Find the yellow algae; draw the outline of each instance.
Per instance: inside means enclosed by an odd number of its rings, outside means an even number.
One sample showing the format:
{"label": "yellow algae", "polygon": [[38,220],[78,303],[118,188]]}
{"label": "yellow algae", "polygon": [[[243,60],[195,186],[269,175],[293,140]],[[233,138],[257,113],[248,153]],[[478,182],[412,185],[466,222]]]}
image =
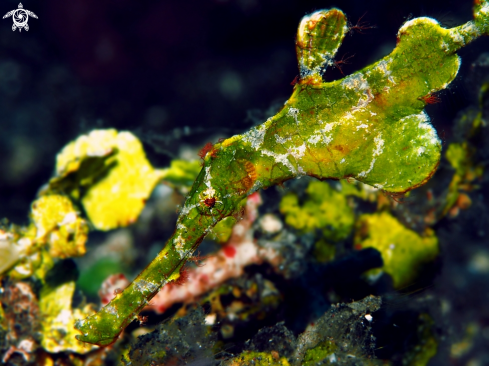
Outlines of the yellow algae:
{"label": "yellow algae", "polygon": [[49,352],[56,353],[66,351],[76,352],[82,354],[86,353],[97,347],[79,341],[75,338],[75,334],[79,334],[74,329],[75,320],[81,318],[91,315],[95,312],[89,305],[82,309],[72,309],[72,299],[75,289],[75,282],[72,281],[53,287],[46,285],[42,288],[39,303],[41,316],[42,336],[41,344],[44,349]]}
{"label": "yellow algae", "polygon": [[74,199],[80,198],[84,208],[90,220],[98,230],[108,230],[128,225],[136,221],[157,182],[161,180],[164,172],[153,168],[146,158],[141,142],[130,132],[119,132],[113,129],[108,130],[95,130],[86,135],[80,137],[66,146],[57,157],[57,163],[56,167],[57,175],[51,182],[52,189],[61,189],[70,193]]}
{"label": "yellow algae", "polygon": [[394,287],[399,288],[408,285],[415,280],[422,265],[431,261],[437,256],[439,251],[438,244],[438,240],[433,230],[427,228],[424,233],[420,235],[414,231],[409,229],[404,226],[395,218],[386,212],[361,215],[356,224],[356,230],[354,240],[356,249],[361,249],[371,247],[376,249],[381,253],[384,264],[382,269],[392,277],[393,281]]}
{"label": "yellow algae", "polygon": [[49,244],[49,254],[53,257],[63,258],[80,256],[84,255],[86,251],[85,246],[88,234],[88,225],[86,221],[80,217],[71,200],[65,196],[59,195],[45,195],[34,201],[31,207],[31,218],[36,230],[36,241],[40,244]]}

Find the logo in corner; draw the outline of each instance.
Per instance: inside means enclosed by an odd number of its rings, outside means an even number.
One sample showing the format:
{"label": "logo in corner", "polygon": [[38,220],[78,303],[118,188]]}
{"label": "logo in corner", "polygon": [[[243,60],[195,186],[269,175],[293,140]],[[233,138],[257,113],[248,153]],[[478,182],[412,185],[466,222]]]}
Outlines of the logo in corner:
{"label": "logo in corner", "polygon": [[20,33],[22,29],[23,28],[27,31],[29,30],[28,21],[29,16],[30,16],[37,19],[39,17],[32,12],[28,10],[23,9],[23,7],[22,3],[19,3],[18,8],[9,12],[3,16],[3,19],[12,16],[13,20],[13,24],[12,29],[14,31],[18,28]]}

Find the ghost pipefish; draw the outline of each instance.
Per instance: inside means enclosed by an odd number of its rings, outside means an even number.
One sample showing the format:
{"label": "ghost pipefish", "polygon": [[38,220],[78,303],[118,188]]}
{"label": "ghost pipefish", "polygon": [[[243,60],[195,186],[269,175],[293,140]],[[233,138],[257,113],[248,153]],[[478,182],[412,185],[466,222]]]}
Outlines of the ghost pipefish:
{"label": "ghost pipefish", "polygon": [[296,46],[300,75],[290,98],[279,112],[264,123],[241,135],[237,135],[218,143],[206,152],[202,168],[180,212],[175,231],[164,248],[127,288],[96,314],[77,322],[76,328],[82,333],[76,337],[80,341],[102,345],[110,345],[165,284],[178,278],[184,264],[212,227],[226,216],[238,216],[243,209],[246,197],[255,191],[306,175],[322,179],[353,178],[387,192],[398,193],[406,192],[423,184],[434,174],[440,159],[441,143],[424,110],[430,95],[447,87],[456,76],[461,62],[456,51],[480,36],[489,34],[489,1],[476,0],[474,7],[474,20],[450,29],[443,28],[432,18],[416,18],[405,23],[399,30],[396,47],[389,55],[369,66],[340,80],[324,83],[321,75],[327,67],[333,65],[336,53],[348,29],[345,15],[339,9],[321,10],[304,17],[298,28]]}

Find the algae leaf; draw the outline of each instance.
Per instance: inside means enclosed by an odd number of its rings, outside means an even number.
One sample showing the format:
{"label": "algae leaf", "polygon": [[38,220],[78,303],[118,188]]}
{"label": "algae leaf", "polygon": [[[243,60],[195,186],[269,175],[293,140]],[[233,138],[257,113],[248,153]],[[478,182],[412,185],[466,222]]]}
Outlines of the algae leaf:
{"label": "algae leaf", "polygon": [[113,129],[107,130],[95,130],[86,135],[81,136],[66,146],[57,156],[56,175],[50,182],[50,188],[54,190],[61,190],[68,193],[75,199],[80,199],[89,219],[98,230],[108,230],[128,225],[136,221],[152,191],[154,187],[163,176],[163,171],[153,168],[146,158],[142,145],[136,137],[129,132],[119,132]]}
{"label": "algae leaf", "polygon": [[39,198],[32,204],[31,213],[31,218],[36,228],[36,241],[39,243],[45,243],[49,244],[49,254],[53,257],[64,258],[80,256],[84,255],[86,251],[85,244],[88,234],[88,225],[86,221],[79,216],[79,214],[68,197],[59,195],[47,195]]}
{"label": "algae leaf", "polygon": [[94,349],[94,346],[88,345],[75,339],[75,334],[74,326],[75,318],[86,316],[91,314],[95,311],[88,305],[83,309],[72,309],[72,299],[75,289],[75,281],[67,282],[55,287],[47,285],[42,288],[39,303],[41,316],[42,336],[41,344],[46,351],[54,353],[65,351],[69,351],[84,354]]}
{"label": "algae leaf", "polygon": [[427,228],[423,236],[405,227],[395,218],[385,211],[379,213],[362,215],[357,222],[357,228],[355,236],[355,247],[359,249],[371,247],[376,249],[381,253],[384,264],[383,270],[391,276],[393,280],[394,287],[397,288],[408,285],[416,278],[422,265],[431,261],[437,256],[439,251],[438,244],[438,240],[433,230]]}

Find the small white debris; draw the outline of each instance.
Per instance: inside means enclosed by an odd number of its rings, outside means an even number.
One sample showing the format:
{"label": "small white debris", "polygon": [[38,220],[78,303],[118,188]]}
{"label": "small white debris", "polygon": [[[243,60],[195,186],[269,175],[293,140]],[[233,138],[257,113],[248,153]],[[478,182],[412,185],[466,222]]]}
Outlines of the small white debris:
{"label": "small white debris", "polygon": [[317,134],[312,135],[308,140],[308,143],[311,144],[315,145],[321,140],[321,136]]}
{"label": "small white debris", "polygon": [[384,140],[380,137],[383,135],[379,134],[379,136],[375,137],[374,140],[376,147],[373,153],[374,156],[378,156],[383,152]]}
{"label": "small white debris", "polygon": [[258,150],[261,146],[263,143],[266,131],[272,120],[268,119],[267,122],[251,129],[249,131],[242,135],[242,138],[244,142],[250,143],[253,149]]}
{"label": "small white debris", "polygon": [[17,347],[21,350],[22,350],[29,353],[33,352],[35,348],[35,342],[31,339],[25,339],[20,342],[19,343]]}
{"label": "small white debris", "polygon": [[320,130],[323,132],[330,132],[333,128],[335,124],[338,124],[335,122],[331,123],[329,123],[324,126],[324,129]]}
{"label": "small white debris", "polygon": [[216,193],[215,189],[210,186],[207,186],[210,188],[208,188],[204,191],[203,192],[204,197],[208,197],[209,198],[214,197]]}
{"label": "small white debris", "polygon": [[260,226],[263,231],[269,234],[273,234],[277,233],[281,231],[283,227],[283,224],[280,219],[278,219],[275,215],[271,214],[264,214],[260,220]]}
{"label": "small white debris", "polygon": [[345,78],[342,82],[341,85],[345,88],[349,89],[362,90],[366,90],[370,87],[369,86],[367,81],[362,73],[358,72]]}
{"label": "small white debris", "polygon": [[280,144],[284,144],[288,141],[291,140],[291,137],[282,137],[277,134],[274,135],[277,143]]}
{"label": "small white debris", "polygon": [[61,223],[58,224],[61,226],[71,224],[75,222],[76,222],[77,216],[75,212],[68,212],[64,217]]}
{"label": "small white debris", "polygon": [[301,122],[298,119],[299,110],[296,108],[292,108],[292,107],[288,109],[287,115],[288,115],[294,118],[295,122],[298,124]]}
{"label": "small white debris", "polygon": [[215,314],[210,314],[205,317],[205,324],[208,325],[214,325],[216,321],[217,314],[213,313]]}
{"label": "small white debris", "polygon": [[140,280],[134,283],[134,288],[142,294],[155,292],[158,288],[158,285],[144,280]]}
{"label": "small white debris", "polygon": [[366,314],[365,317],[366,320],[370,322],[372,322],[373,318],[370,314]]}
{"label": "small white debris", "polygon": [[68,325],[72,317],[72,313],[70,310],[64,309],[58,314],[59,315],[55,318],[54,322],[59,323],[61,323],[65,325]]}
{"label": "small white debris", "polygon": [[457,43],[463,46],[465,43],[464,39],[460,33],[458,32],[451,32],[449,33],[454,43]]}

